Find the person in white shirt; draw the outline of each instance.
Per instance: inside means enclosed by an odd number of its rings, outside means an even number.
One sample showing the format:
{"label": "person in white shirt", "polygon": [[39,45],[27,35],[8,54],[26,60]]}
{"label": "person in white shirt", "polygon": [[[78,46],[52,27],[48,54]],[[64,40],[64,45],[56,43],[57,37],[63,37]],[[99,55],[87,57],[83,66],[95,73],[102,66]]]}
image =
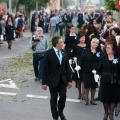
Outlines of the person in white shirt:
{"label": "person in white shirt", "polygon": [[56,27],[57,21],[54,14],[53,14],[52,18],[50,20],[50,26],[48,27],[51,27],[50,34],[50,36],[54,36]]}

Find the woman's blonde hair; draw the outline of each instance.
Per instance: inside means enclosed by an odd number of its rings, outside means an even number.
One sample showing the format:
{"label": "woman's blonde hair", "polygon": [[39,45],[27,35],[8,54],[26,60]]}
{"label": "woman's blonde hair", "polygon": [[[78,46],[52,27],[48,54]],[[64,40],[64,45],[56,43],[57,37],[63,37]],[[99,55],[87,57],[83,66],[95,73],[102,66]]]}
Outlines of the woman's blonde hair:
{"label": "woman's blonde hair", "polygon": [[99,42],[99,39],[97,38],[93,38],[91,41],[91,43],[96,42],[100,43]]}

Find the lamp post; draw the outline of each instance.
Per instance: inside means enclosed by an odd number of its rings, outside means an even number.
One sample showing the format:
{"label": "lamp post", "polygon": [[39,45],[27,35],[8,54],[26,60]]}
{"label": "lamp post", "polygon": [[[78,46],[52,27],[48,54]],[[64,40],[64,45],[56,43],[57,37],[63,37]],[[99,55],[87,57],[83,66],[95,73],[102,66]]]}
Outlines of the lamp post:
{"label": "lamp post", "polygon": [[9,0],[9,12],[11,15],[12,11],[12,0]]}

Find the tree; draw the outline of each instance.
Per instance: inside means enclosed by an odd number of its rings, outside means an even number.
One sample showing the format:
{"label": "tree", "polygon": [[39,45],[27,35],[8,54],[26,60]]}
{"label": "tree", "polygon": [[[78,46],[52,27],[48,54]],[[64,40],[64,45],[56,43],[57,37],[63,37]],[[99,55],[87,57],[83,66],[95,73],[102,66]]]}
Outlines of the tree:
{"label": "tree", "polygon": [[105,5],[104,3],[106,9],[111,10],[118,10],[118,9],[116,5],[116,0],[104,0]]}
{"label": "tree", "polygon": [[21,4],[25,5],[26,9],[29,11],[34,10],[36,7],[36,1],[38,2],[38,8],[41,9],[41,7],[46,7],[47,6],[47,2],[48,4],[50,0],[24,0],[19,0],[18,5]]}

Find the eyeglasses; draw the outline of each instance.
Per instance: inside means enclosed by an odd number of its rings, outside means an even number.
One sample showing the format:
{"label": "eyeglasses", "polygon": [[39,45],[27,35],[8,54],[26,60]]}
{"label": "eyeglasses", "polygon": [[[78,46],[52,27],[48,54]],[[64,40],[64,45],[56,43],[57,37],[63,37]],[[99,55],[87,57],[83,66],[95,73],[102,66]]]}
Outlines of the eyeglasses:
{"label": "eyeglasses", "polygon": [[111,47],[107,47],[104,49],[109,49],[107,50],[111,49]]}

